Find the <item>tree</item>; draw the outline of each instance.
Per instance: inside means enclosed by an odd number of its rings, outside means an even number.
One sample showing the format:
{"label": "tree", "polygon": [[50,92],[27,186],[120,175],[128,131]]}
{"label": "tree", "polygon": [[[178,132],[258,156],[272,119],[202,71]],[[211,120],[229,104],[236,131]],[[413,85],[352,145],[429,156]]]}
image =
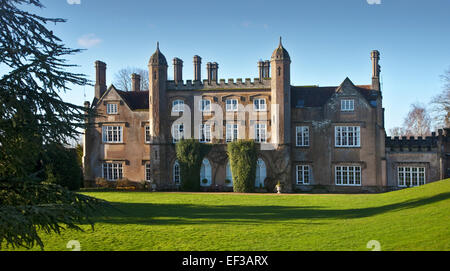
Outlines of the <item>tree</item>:
{"label": "tree", "polygon": [[140,89],[143,90],[148,90],[149,83],[148,80],[149,80],[148,75],[148,70],[146,70],[138,68],[132,68],[128,67],[120,70],[116,73],[115,78],[114,85],[121,90],[126,91],[131,91],[132,87],[131,79],[131,75],[134,73],[140,75],[141,79]]}
{"label": "tree", "polygon": [[79,190],[82,184],[83,178],[82,168],[79,162],[78,157],[77,150],[72,148],[67,148],[62,145],[58,144],[52,144],[47,146],[44,161],[43,168],[45,171],[45,177],[46,182],[57,184],[62,186],[72,191]]}
{"label": "tree", "polygon": [[44,246],[37,232],[39,228],[46,232],[60,232],[64,225],[69,228],[80,229],[76,224],[88,221],[93,212],[101,206],[106,206],[106,202],[74,193],[58,185],[46,184],[43,177],[42,157],[46,157],[46,147],[55,144],[67,144],[68,140],[76,138],[79,133],[77,129],[84,128],[85,110],[83,106],[79,106],[63,101],[58,93],[70,90],[70,85],[85,85],[89,83],[85,76],[67,71],[76,65],[68,64],[64,56],[80,53],[79,49],[69,49],[45,25],[49,23],[61,23],[66,21],[60,18],[46,18],[28,12],[18,7],[25,5],[43,8],[39,0],[0,0],[0,64],[6,73],[0,75],[0,246],[5,245],[31,247],[35,245]]}
{"label": "tree", "polygon": [[444,83],[443,91],[432,99],[431,104],[432,106],[433,120],[435,123],[436,128],[440,129],[441,128],[450,127],[450,67],[441,77]]}
{"label": "tree", "polygon": [[406,135],[406,132],[404,128],[402,127],[395,127],[389,130],[389,135],[393,137],[400,137]]}
{"label": "tree", "polygon": [[423,137],[431,135],[431,119],[425,106],[418,104],[413,104],[410,111],[404,121],[405,136],[421,136]]}

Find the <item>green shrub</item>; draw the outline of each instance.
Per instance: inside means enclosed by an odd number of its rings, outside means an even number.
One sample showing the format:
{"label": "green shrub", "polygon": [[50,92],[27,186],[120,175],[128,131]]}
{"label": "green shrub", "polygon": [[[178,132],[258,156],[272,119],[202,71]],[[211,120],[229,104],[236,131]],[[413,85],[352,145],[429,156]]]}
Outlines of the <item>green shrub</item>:
{"label": "green shrub", "polygon": [[110,188],[115,189],[117,186],[117,182],[115,181],[109,181],[103,178],[96,178],[95,183],[96,183],[96,187],[101,188]]}
{"label": "green shrub", "polygon": [[200,191],[200,171],[203,159],[208,152],[211,146],[205,144],[201,144],[198,140],[192,139],[185,139],[179,141],[176,145],[176,153],[177,159],[179,163],[181,172],[181,183],[180,188],[184,191]]}
{"label": "green shrub", "polygon": [[81,165],[79,164],[78,157],[77,153],[75,149],[70,149],[66,148],[62,145],[58,144],[51,144],[46,146],[43,162],[45,174],[44,178],[47,183],[51,183],[60,185],[72,191],[79,190],[82,185],[83,179],[83,175]]}
{"label": "green shrub", "polygon": [[256,144],[251,140],[239,140],[234,142],[229,143],[227,151],[230,162],[233,179],[233,186],[235,192],[245,193],[254,192],[254,186],[256,175],[257,152],[256,148]]}

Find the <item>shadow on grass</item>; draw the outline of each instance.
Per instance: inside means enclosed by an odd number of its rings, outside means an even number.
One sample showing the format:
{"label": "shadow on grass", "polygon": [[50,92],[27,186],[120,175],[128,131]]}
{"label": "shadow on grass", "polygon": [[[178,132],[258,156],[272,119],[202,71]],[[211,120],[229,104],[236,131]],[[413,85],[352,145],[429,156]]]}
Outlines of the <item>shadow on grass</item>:
{"label": "shadow on grass", "polygon": [[[98,217],[95,222],[115,224],[131,224],[152,225],[213,224],[222,223],[231,224],[276,223],[280,221],[285,221],[301,219],[351,219],[368,217],[388,212],[413,208],[423,206],[445,200],[450,199],[450,193],[442,193],[435,196],[375,207],[347,209],[324,209],[314,206],[242,206],[236,205],[214,206],[187,204],[161,204],[139,203],[113,203],[113,206],[118,209],[110,212],[103,217]],[[293,223],[304,224],[304,223],[293,222]]]}

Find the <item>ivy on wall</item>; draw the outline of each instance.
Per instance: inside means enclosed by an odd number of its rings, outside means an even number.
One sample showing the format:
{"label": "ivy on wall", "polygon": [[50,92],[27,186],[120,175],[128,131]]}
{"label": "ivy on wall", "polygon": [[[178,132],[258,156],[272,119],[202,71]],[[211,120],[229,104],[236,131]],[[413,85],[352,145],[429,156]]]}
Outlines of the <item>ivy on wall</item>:
{"label": "ivy on wall", "polygon": [[189,191],[191,192],[200,191],[200,171],[203,159],[210,150],[210,146],[206,144],[201,144],[198,140],[192,139],[184,139],[179,141],[176,145],[176,156],[180,166],[181,176],[181,187],[180,187],[182,191]]}
{"label": "ivy on wall", "polygon": [[254,192],[254,185],[256,174],[257,154],[256,145],[254,141],[250,140],[237,140],[239,141],[232,142],[228,144],[227,152],[229,157],[233,179],[234,192],[245,193],[249,193]]}

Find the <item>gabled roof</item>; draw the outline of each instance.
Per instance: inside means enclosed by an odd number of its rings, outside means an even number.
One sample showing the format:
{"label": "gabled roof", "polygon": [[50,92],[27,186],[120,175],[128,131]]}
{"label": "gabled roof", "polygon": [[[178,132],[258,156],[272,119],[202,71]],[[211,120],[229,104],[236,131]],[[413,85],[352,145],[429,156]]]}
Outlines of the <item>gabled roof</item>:
{"label": "gabled roof", "polygon": [[[291,101],[292,107],[320,107],[324,106],[334,93],[336,93],[340,88],[346,84],[353,84],[347,77],[340,86],[330,86],[326,87],[312,86],[295,86],[291,87]],[[357,85],[353,87],[369,102],[377,100],[381,92],[371,89],[370,85]]]}
{"label": "gabled roof", "polygon": [[148,110],[149,108],[149,91],[125,91],[117,90],[117,92],[128,106],[129,106],[131,110]]}

